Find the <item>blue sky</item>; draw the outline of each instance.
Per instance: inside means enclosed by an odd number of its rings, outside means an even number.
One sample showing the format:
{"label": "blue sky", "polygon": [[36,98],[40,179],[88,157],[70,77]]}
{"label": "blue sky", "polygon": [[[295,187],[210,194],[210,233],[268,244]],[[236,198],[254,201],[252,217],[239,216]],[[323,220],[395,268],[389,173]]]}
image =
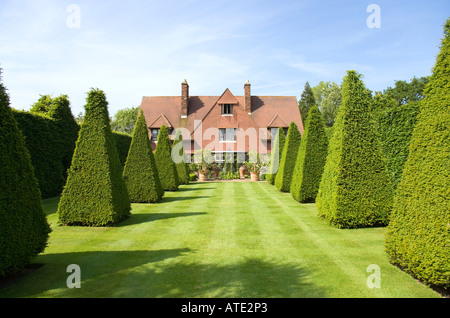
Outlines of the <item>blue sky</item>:
{"label": "blue sky", "polygon": [[[139,105],[143,96],[162,95],[180,95],[182,81],[186,78],[190,86],[190,95],[220,95],[227,87],[236,95],[243,95],[243,85],[247,79],[251,82],[253,95],[293,95],[299,97],[307,80],[313,87],[322,80],[340,83],[347,70],[353,69],[363,74],[366,86],[375,92],[394,85],[395,81],[430,75],[438,53],[445,20],[450,16],[450,0],[400,1],[361,0],[329,1],[313,0],[309,1],[217,0],[201,1],[197,0],[120,1],[0,0],[0,65],[3,69],[3,80],[10,94],[12,108],[28,110],[41,94],[68,94],[74,116],[84,110],[86,94],[92,86],[104,90],[108,98],[110,116],[122,108]],[[366,21],[371,14],[366,10],[371,3],[380,7],[380,28],[368,28]],[[79,8],[79,28],[69,28],[73,12],[66,9],[73,3]]]}

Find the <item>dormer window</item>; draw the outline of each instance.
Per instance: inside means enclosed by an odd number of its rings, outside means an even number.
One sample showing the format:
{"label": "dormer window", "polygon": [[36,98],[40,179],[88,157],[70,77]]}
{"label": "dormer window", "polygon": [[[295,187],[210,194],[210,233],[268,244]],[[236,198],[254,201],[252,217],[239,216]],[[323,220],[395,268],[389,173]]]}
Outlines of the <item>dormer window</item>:
{"label": "dormer window", "polygon": [[222,104],[222,116],[229,116],[233,115],[233,104]]}

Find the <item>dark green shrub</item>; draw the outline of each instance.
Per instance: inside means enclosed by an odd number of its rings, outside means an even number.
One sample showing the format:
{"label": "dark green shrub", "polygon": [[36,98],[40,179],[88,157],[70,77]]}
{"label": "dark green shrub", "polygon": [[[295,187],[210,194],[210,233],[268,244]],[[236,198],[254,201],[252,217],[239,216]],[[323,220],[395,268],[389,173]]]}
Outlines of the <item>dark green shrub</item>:
{"label": "dark green shrub", "polygon": [[116,131],[112,131],[113,137],[114,137],[117,150],[120,162],[122,167],[124,167],[128,154],[132,140],[132,136],[126,133]]}
{"label": "dark green shrub", "polygon": [[3,84],[0,81],[0,183],[1,187],[0,194],[0,276],[16,272],[24,267],[33,258],[45,249],[50,231],[42,206],[41,197],[37,180],[34,175],[28,151],[25,146],[24,139],[9,105],[9,97]]}
{"label": "dark green shrub", "polygon": [[412,133],[416,122],[417,116],[420,110],[417,102],[408,102],[410,103],[399,106],[395,106],[391,108],[383,110],[378,114],[378,130],[380,135],[381,145],[384,156],[386,159],[386,164],[392,184],[395,190],[400,181],[404,165],[408,156],[409,150],[408,150]]}
{"label": "dark green shrub", "polygon": [[312,106],[309,111],[308,116],[305,122],[305,127],[298,153],[291,184],[290,191],[294,199],[300,202],[315,202],[322,174],[326,159],[327,153],[328,140],[325,131],[325,126],[320,112],[317,106]]}
{"label": "dark green shrub", "polygon": [[420,104],[420,111],[411,139],[408,156],[394,200],[394,204],[386,236],[386,250],[391,262],[403,268],[414,276],[428,284],[437,286],[450,289],[450,149],[450,20],[448,18],[444,30],[444,38],[432,75],[424,93],[425,97]]}
{"label": "dark green shrub", "polygon": [[301,140],[301,135],[296,124],[291,121],[281,156],[279,168],[275,178],[275,185],[277,189],[283,192],[289,192],[293,173],[295,166],[298,150]]}
{"label": "dark green shrub", "polygon": [[102,90],[92,89],[88,94],[85,109],[85,114],[68,174],[67,182],[64,188],[57,212],[60,224],[75,225],[102,226],[114,224],[128,217],[130,213],[131,208],[126,186],[122,177],[122,171],[114,139],[110,127],[106,97]]}
{"label": "dark green shrub", "polygon": [[164,193],[162,188],[157,169],[149,138],[148,131],[144,116],[141,110],[136,122],[128,155],[123,172],[123,178],[125,182],[131,202],[144,203],[153,203],[159,201]]}
{"label": "dark green shrub", "polygon": [[333,129],[333,134],[329,143],[329,150],[316,201],[319,213],[333,225],[340,228],[353,228],[386,225],[392,205],[392,188],[386,168],[378,138],[375,132],[375,126],[374,117],[371,113],[371,99],[370,92],[365,88],[360,75],[353,71],[348,71],[343,81],[342,88],[342,100]]}
{"label": "dark green shrub", "polygon": [[179,179],[177,171],[175,164],[172,160],[171,153],[171,147],[169,138],[168,134],[168,130],[166,126],[162,125],[158,136],[156,149],[155,152],[155,157],[157,168],[163,189],[166,191],[174,191],[178,190],[179,184]]}
{"label": "dark green shrub", "polygon": [[176,162],[176,166],[177,172],[179,179],[179,184],[188,184],[189,182],[189,169],[188,165],[186,161],[185,154],[183,146],[181,131],[177,129],[172,149],[175,150],[179,148],[178,156],[183,159],[179,162]]}
{"label": "dark green shrub", "polygon": [[278,170],[285,141],[285,135],[283,127],[279,127],[276,136],[275,140],[272,141],[272,147],[270,157],[270,165],[268,169],[268,172],[265,177],[268,182],[273,185],[275,181],[276,174]]}

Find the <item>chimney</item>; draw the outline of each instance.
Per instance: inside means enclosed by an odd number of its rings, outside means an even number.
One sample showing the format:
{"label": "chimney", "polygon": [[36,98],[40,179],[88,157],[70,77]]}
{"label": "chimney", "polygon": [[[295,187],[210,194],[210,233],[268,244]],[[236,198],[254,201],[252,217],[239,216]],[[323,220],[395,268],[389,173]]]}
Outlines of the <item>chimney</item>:
{"label": "chimney", "polygon": [[189,95],[189,86],[186,80],[186,79],[182,82],[181,87],[182,85],[181,100],[181,118],[187,118],[188,107]]}
{"label": "chimney", "polygon": [[244,110],[246,110],[250,115],[251,113],[251,89],[250,91],[251,85],[248,80],[247,80],[244,86]]}

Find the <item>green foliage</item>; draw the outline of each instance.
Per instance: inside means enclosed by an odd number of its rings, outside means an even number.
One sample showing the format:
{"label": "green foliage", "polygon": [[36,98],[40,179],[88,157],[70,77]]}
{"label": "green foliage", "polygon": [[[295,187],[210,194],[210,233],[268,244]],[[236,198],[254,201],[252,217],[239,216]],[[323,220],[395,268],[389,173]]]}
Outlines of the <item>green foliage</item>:
{"label": "green foliage", "polygon": [[[69,99],[65,94],[52,99],[49,95],[45,95],[33,106],[34,111],[27,112],[21,111],[14,111],[14,115],[25,138],[25,144],[30,154],[31,160],[40,189],[42,197],[46,198],[60,195],[67,177],[66,171],[70,166],[71,160],[78,135],[79,127],[75,121],[71,112]],[[36,104],[43,104],[45,101],[45,106],[36,107]],[[44,109],[44,111],[39,111],[39,109]]]}
{"label": "green foliage", "polygon": [[301,139],[301,135],[296,124],[291,121],[281,156],[279,168],[275,178],[275,185],[277,189],[283,192],[289,192],[293,173],[295,167],[297,155],[300,144]]}
{"label": "green foliage", "polygon": [[178,152],[179,157],[182,159],[181,161],[176,163],[177,174],[178,174],[180,184],[188,184],[189,182],[189,171],[188,162],[187,164],[183,145],[181,132],[182,131],[178,130],[176,132],[174,141],[173,146],[173,150],[180,148]]}
{"label": "green foliage", "polygon": [[422,77],[418,78],[414,77],[409,83],[405,81],[400,80],[395,82],[395,88],[390,87],[384,90],[384,94],[392,98],[396,101],[397,105],[401,105],[412,102],[418,102],[424,98],[424,90],[430,78],[428,77]]}
{"label": "green foliage", "polygon": [[132,134],[134,129],[137,117],[138,116],[139,106],[135,106],[137,107],[133,107],[127,108],[117,111],[111,123],[111,129],[114,131],[123,132],[128,134]]}
{"label": "green foliage", "polygon": [[157,169],[149,138],[147,125],[142,110],[136,122],[131,144],[125,166],[123,172],[123,178],[125,182],[131,202],[144,203],[153,203],[159,201],[164,194]]}
{"label": "green foliage", "polygon": [[371,96],[361,80],[361,75],[349,70],[343,80],[342,89],[342,103],[339,109],[329,146],[327,158],[316,201],[318,209],[320,215],[325,218],[333,225],[340,228],[353,228],[386,225],[392,204],[392,189],[379,142],[375,129],[375,125],[371,111]]}
{"label": "green foliage", "polygon": [[110,128],[106,97],[103,91],[92,88],[87,97],[87,102],[85,106],[85,114],[68,174],[68,178],[59,203],[57,213],[61,224],[73,225],[104,226],[114,224],[121,221],[129,216],[131,208],[126,186],[122,177],[122,171],[114,139]]}
{"label": "green foliage", "polygon": [[0,276],[16,272],[24,267],[33,258],[45,249],[50,231],[51,231],[42,207],[41,197],[37,180],[34,175],[28,150],[26,149],[23,136],[14,117],[9,104],[9,97],[3,84],[0,81],[0,183],[1,187],[0,198]]}
{"label": "green foliage", "polygon": [[303,93],[302,91],[301,97],[298,103],[299,105],[301,115],[303,124],[304,124],[306,119],[308,115],[309,110],[312,106],[316,105],[314,94],[309,83],[310,82],[306,82],[304,88]]}
{"label": "green foliage", "polygon": [[328,140],[326,134],[322,116],[317,106],[313,106],[310,110],[306,121],[301,143],[300,144],[291,184],[290,191],[294,199],[300,202],[315,202],[327,154]]}
{"label": "green foliage", "polygon": [[132,140],[132,136],[126,133],[114,131],[112,131],[113,137],[114,137],[117,150],[120,162],[122,167],[124,167],[128,154]]}
{"label": "green foliage", "polygon": [[283,127],[279,127],[274,141],[272,141],[272,145],[270,161],[270,165],[268,171],[268,172],[265,177],[268,182],[273,185],[275,182],[276,175],[279,168],[280,163],[281,159],[281,156],[285,142],[285,135]]}
{"label": "green foliage", "polygon": [[412,102],[407,104],[383,109],[378,115],[378,120],[377,120],[382,150],[386,160],[386,164],[392,184],[395,190],[400,181],[404,165],[408,157],[410,140],[416,121],[419,111],[420,111],[418,103]]}
{"label": "green foliage", "polygon": [[171,154],[171,147],[167,128],[164,124],[163,126],[161,126],[157,141],[157,144],[155,152],[155,158],[160,179],[162,186],[165,191],[174,191],[178,190],[179,184],[179,179],[176,166],[172,159]]}
{"label": "green foliage", "polygon": [[450,285],[450,212],[450,63],[450,19],[448,19],[444,29],[444,39],[430,80],[425,90],[425,97],[420,104],[420,111],[411,139],[408,158],[405,164],[401,180],[398,186],[394,200],[394,205],[386,237],[386,250],[391,262],[398,265],[414,276],[426,283],[448,289]]}

